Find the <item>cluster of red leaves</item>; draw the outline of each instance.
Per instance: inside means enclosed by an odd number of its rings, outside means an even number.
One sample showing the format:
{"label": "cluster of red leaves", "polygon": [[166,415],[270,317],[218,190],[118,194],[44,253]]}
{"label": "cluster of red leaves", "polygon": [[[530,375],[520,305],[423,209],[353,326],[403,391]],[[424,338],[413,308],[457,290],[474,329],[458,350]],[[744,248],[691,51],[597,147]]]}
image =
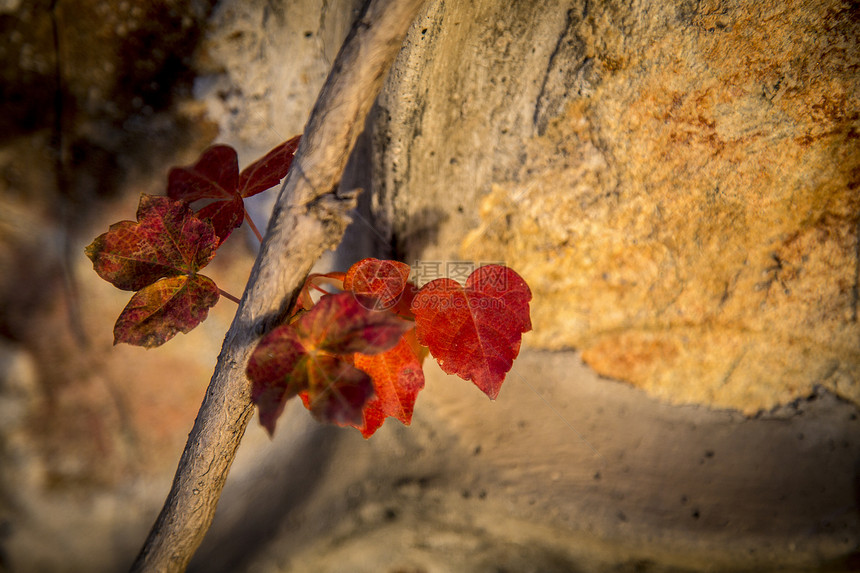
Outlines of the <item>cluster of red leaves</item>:
{"label": "cluster of red leaves", "polygon": [[[488,397],[494,400],[519,351],[522,334],[532,329],[529,314],[530,290],[520,275],[501,265],[480,266],[463,285],[445,277],[418,288],[409,281],[410,266],[394,261],[366,259],[352,266],[348,272],[309,276],[285,324],[265,335],[251,355],[247,369],[262,425],[272,434],[288,399],[298,396],[318,420],[356,427],[368,438],[391,416],[409,425],[417,395],[424,386],[422,364],[429,350],[444,371],[474,382]],[[227,145],[211,146],[194,165],[170,170],[166,197],[142,196],[135,221],[118,222],[84,249],[97,274],[120,289],[136,291],[114,326],[114,341],[147,347],[159,346],[180,332],[188,332],[204,320],[222,292],[211,279],[199,273],[234,229],[247,220],[259,238],[259,232],[245,213],[244,199],[276,185],[288,172],[299,141],[298,136],[282,144],[240,172],[236,152]],[[322,282],[337,288],[336,295],[320,289]],[[314,303],[311,288],[325,293]]]}
{"label": "cluster of red leaves", "polygon": [[[409,266],[399,262],[366,259],[355,264],[345,275],[338,273],[309,276],[289,320],[263,337],[248,362],[247,373],[252,382],[252,396],[259,409],[261,424],[271,433],[288,400],[297,395],[318,420],[357,427],[366,438],[373,434],[389,416],[409,425],[417,395],[424,385],[422,363],[428,349],[444,371],[474,382],[489,398],[494,400],[519,351],[522,334],[531,329],[529,314],[530,289],[515,271],[500,265],[481,266],[467,279],[465,287],[448,278],[434,280],[419,290],[408,281]],[[314,306],[308,291],[322,280],[332,283],[344,292],[324,294]]]}
{"label": "cluster of red leaves", "polygon": [[86,249],[86,254],[93,262],[95,270],[101,277],[122,290],[137,291],[119,317],[114,328],[115,343],[121,342],[148,347],[161,345],[179,332],[188,332],[206,318],[208,311],[219,299],[219,289],[211,279],[196,273],[214,257],[218,241],[211,222],[195,216],[188,205],[162,197],[142,195],[137,215],[137,222],[123,221],[112,225],[109,231],[96,238]]}
{"label": "cluster of red leaves", "polygon": [[[220,291],[211,279],[198,273],[214,256],[217,249],[231,233],[246,220],[243,200],[276,185],[289,171],[299,140],[297,135],[240,172],[236,152],[230,146],[216,145],[206,150],[195,165],[171,169],[168,179],[167,197],[142,195],[137,214],[137,221],[123,221],[112,225],[108,231],[95,239],[85,250],[98,274],[117,288],[136,292],[117,320],[114,329],[114,341],[147,347],[159,346],[180,332],[188,333],[207,317],[209,309],[218,302]],[[194,212],[190,203],[206,199],[212,200]]]}

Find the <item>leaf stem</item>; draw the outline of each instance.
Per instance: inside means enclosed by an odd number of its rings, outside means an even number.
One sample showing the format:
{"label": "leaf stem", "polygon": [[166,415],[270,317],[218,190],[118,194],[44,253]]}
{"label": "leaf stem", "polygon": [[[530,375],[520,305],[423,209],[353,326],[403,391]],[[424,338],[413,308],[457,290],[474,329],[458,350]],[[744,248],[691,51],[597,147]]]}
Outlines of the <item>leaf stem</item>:
{"label": "leaf stem", "polygon": [[219,289],[219,293],[224,297],[232,301],[237,304],[241,303],[240,302],[240,299],[229,293],[220,288]]}
{"label": "leaf stem", "polygon": [[262,235],[250,216],[250,214],[246,212],[245,219],[249,225],[252,231],[260,243],[262,243]]}

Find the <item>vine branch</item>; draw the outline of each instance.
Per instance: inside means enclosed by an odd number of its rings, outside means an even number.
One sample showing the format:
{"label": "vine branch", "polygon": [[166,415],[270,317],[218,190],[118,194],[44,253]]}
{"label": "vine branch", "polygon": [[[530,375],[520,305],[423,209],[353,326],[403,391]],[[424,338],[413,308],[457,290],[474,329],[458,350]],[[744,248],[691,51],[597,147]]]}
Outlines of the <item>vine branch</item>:
{"label": "vine branch", "polygon": [[209,527],[234,456],[253,411],[245,366],[257,340],[282,319],[312,266],[324,252],[337,246],[349,221],[348,211],[355,206],[357,192],[339,196],[336,191],[348,158],[373,103],[408,30],[425,0],[370,0],[345,41],[310,116],[290,172],[280,192],[269,226],[235,317],[226,337],[213,375],[181,458],[167,499],[130,571],[184,572]]}

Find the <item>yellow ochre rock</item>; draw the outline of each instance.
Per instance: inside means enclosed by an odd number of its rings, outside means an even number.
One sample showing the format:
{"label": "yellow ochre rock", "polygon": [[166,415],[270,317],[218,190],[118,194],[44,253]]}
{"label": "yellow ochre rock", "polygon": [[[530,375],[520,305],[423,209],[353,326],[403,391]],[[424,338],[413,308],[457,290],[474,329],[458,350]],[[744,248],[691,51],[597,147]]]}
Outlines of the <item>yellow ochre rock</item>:
{"label": "yellow ochre rock", "polygon": [[504,260],[532,285],[534,331],[524,343],[541,348],[581,348],[586,362],[601,374],[629,382],[673,403],[701,403],[753,413],[793,400],[819,385],[860,404],[860,324],[858,320],[858,275],[860,271],[860,77],[860,16],[838,2],[798,3],[723,2],[697,12],[690,27],[668,27],[660,34],[620,34],[611,15],[597,11],[578,24],[598,80],[589,92],[571,99],[543,132],[526,142],[527,158],[520,172],[508,181],[496,181],[482,205],[480,225],[463,240],[461,255],[476,260]]}

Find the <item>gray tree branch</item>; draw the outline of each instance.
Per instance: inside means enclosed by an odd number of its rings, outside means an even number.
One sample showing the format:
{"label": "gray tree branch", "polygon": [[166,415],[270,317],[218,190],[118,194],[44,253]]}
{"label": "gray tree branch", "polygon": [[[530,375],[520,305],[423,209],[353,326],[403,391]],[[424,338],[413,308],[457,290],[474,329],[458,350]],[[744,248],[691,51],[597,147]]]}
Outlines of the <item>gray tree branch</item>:
{"label": "gray tree branch", "polygon": [[399,50],[404,37],[425,0],[370,0],[363,15],[354,25],[341,50],[311,114],[290,173],[281,190],[267,232],[236,315],[227,334],[214,373],[182,455],[168,497],[130,571],[184,571],[210,525],[236,451],[253,412],[245,366],[257,339],[281,320],[313,264],[327,250],[337,246],[349,221],[347,212],[355,206],[357,193],[337,196],[336,191],[350,152],[364,125],[365,119]]}

